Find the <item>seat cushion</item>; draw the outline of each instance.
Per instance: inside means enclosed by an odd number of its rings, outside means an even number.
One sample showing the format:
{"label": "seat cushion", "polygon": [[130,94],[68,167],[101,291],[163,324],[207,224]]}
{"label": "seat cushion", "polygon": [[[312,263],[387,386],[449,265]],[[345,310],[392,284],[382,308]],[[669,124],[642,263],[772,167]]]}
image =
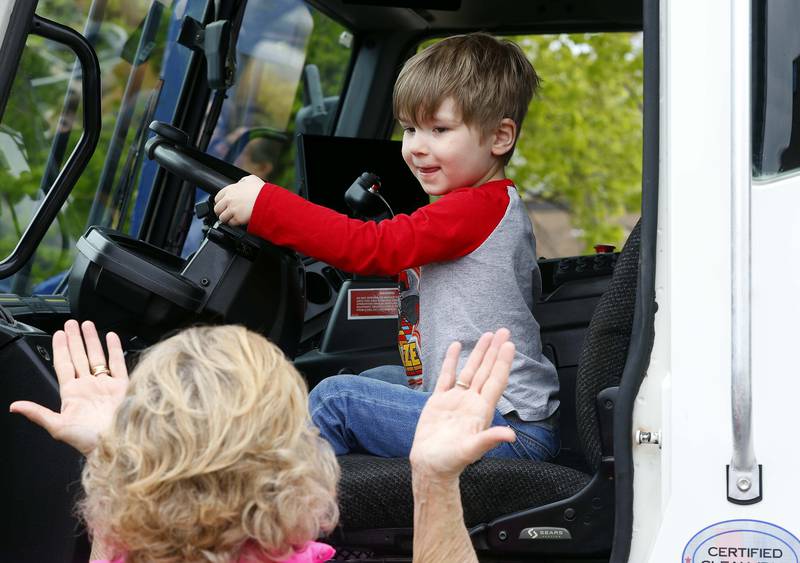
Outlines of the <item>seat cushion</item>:
{"label": "seat cushion", "polygon": [[[465,520],[468,527],[488,522],[498,517],[529,508],[542,506],[570,497],[589,483],[590,476],[574,469],[543,462],[502,459],[483,459],[467,468],[462,475],[460,483]],[[339,489],[340,525],[346,530],[386,528],[411,528],[413,521],[413,503],[409,459],[401,458],[381,458],[365,455],[346,455],[338,458],[342,473]]]}

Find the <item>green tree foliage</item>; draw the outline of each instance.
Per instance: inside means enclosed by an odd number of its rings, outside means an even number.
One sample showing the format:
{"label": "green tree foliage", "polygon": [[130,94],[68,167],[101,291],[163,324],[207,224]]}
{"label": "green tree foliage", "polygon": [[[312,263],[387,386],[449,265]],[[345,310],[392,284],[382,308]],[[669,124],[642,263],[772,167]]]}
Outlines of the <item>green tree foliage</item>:
{"label": "green tree foliage", "polygon": [[513,38],[522,46],[542,79],[541,89],[531,104],[509,171],[511,177],[531,194],[560,205],[571,212],[573,227],[579,229],[588,252],[596,242],[611,242],[621,246],[626,236],[621,225],[622,216],[639,213],[641,198],[642,109],[642,83],[643,61],[639,34],[607,33],[597,34],[530,36]]}

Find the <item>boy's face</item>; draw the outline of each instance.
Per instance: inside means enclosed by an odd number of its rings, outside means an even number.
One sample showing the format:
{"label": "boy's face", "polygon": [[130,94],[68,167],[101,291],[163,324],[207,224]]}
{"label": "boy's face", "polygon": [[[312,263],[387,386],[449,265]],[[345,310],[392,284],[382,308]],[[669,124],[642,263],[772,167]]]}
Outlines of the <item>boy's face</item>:
{"label": "boy's face", "polygon": [[457,188],[478,186],[490,180],[503,178],[503,167],[501,159],[494,155],[490,139],[481,139],[481,132],[465,124],[453,99],[448,97],[441,105],[429,121],[414,125],[401,121],[404,131],[402,146],[403,158],[428,195],[441,196]]}

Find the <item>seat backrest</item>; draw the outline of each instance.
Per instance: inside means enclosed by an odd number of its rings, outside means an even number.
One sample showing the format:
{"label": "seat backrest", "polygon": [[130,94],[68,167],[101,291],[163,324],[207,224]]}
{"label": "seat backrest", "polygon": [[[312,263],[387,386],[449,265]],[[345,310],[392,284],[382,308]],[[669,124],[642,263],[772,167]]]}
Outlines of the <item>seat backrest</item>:
{"label": "seat backrest", "polygon": [[639,269],[640,220],[633,229],[620,254],[608,287],[598,303],[588,327],[579,361],[576,383],[576,413],[578,434],[587,463],[595,471],[600,464],[601,445],[596,402],[597,393],[606,388],[619,385],[626,361],[632,328]]}

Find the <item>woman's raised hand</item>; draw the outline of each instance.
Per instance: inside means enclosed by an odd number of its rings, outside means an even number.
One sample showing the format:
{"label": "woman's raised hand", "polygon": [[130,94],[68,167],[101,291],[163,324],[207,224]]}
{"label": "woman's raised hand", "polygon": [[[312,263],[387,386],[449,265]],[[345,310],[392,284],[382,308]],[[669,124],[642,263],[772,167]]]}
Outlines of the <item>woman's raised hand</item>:
{"label": "woman's raised hand", "polygon": [[53,357],[61,398],[61,409],[58,413],[38,404],[28,401],[17,401],[11,404],[9,412],[21,414],[45,429],[56,439],[68,443],[86,456],[96,447],[100,434],[109,428],[114,414],[124,397],[129,381],[120,339],[115,333],[109,332],[106,337],[108,356],[107,361],[95,325],[89,320],[80,325],[76,320],[70,320],[65,323],[63,331],[57,331],[53,336]]}
{"label": "woman's raised hand", "polygon": [[490,427],[498,400],[506,387],[515,351],[514,344],[509,341],[510,334],[507,329],[501,329],[494,333],[486,333],[479,340],[460,373],[455,377],[460,349],[460,343],[453,343],[449,348],[435,389],[420,415],[410,455],[410,459],[413,469],[429,478],[456,479],[466,466],[477,460],[499,443],[515,441],[514,431],[510,427],[502,426]]}

